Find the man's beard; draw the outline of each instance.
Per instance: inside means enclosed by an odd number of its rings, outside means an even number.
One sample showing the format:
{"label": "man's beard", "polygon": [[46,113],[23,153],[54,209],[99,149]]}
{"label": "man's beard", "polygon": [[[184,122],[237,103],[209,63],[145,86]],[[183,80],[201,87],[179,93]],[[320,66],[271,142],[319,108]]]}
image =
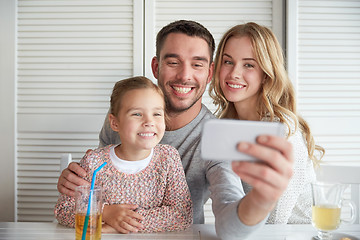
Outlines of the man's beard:
{"label": "man's beard", "polygon": [[[165,101],[167,114],[170,116],[172,115],[175,116],[180,114],[183,112],[185,112],[195,105],[202,97],[206,89],[207,88],[203,89],[203,91],[197,98],[197,99],[192,102],[189,106],[183,107],[176,107],[175,104],[171,104],[171,101],[168,99],[171,99],[171,93],[168,93],[167,94],[165,85],[159,82],[159,79],[158,81],[158,85],[162,90],[164,94]],[[176,83],[182,85],[186,86],[188,84],[183,84],[182,81],[174,81],[170,83],[168,82],[167,84],[170,89],[172,88],[171,85]],[[194,88],[199,88],[199,85],[195,82],[191,85],[194,86],[196,87]],[[158,75],[160,75],[159,73],[159,69],[158,71]]]}
{"label": "man's beard", "polygon": [[172,104],[171,103],[165,95],[166,110],[169,115],[177,115],[183,112],[185,112],[195,105],[199,100],[201,97],[198,98],[194,101],[188,106],[184,107],[177,107]]}

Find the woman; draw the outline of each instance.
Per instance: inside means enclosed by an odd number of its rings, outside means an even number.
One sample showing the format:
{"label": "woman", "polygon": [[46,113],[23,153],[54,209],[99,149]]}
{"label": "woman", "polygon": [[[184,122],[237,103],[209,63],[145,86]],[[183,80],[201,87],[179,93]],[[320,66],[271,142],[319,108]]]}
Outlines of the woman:
{"label": "woman", "polygon": [[[210,85],[209,93],[217,107],[216,113],[219,118],[223,118],[258,121],[276,121],[284,123],[287,127],[287,139],[293,144],[295,157],[294,168],[294,174],[286,190],[271,213],[267,222],[275,224],[298,223],[311,223],[311,191],[309,183],[315,180],[314,166],[316,166],[324,154],[324,149],[316,145],[307,122],[296,112],[296,105],[295,92],[285,69],[282,50],[274,34],[266,27],[251,22],[249,23],[235,26],[226,32],[221,40],[217,50],[215,61],[215,72],[214,79]],[[245,191],[249,192],[250,186],[243,182]],[[319,156],[314,155],[316,151],[320,152]]]}

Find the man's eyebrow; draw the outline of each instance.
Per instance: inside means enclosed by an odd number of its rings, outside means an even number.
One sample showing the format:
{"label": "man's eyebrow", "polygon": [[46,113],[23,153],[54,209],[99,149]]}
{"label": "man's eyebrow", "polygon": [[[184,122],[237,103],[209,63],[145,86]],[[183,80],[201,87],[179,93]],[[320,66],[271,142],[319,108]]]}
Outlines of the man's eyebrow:
{"label": "man's eyebrow", "polygon": [[[165,59],[170,58],[179,58],[181,57],[177,54],[173,53],[167,53],[169,54],[165,54],[163,58]],[[204,56],[194,56],[193,59],[196,60],[208,62],[209,61],[208,58],[207,58]]]}
{"label": "man's eyebrow", "polygon": [[207,58],[203,56],[196,56],[192,59],[196,60],[208,62],[208,58]]}
{"label": "man's eyebrow", "polygon": [[165,54],[163,58],[165,59],[170,58],[177,58],[180,56],[178,54],[170,53],[166,54]]}

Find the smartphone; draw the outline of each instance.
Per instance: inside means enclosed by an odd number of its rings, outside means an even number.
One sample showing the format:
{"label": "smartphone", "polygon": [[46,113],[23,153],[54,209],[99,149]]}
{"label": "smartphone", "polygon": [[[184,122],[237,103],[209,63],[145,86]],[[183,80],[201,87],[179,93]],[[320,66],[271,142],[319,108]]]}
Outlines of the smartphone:
{"label": "smartphone", "polygon": [[240,120],[216,119],[212,119],[205,122],[203,128],[201,140],[201,155],[203,159],[211,160],[234,161],[258,161],[255,157],[242,153],[237,150],[237,144],[240,142],[245,142],[256,143],[256,138],[260,135],[268,135],[285,136],[285,131],[284,124],[277,122],[250,121]]}

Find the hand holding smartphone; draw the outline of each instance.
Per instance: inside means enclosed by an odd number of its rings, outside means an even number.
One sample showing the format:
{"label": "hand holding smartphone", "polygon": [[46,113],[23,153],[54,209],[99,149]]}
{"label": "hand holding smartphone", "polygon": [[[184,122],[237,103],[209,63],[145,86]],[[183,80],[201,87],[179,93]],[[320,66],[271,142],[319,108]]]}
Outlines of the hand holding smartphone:
{"label": "hand holding smartphone", "polygon": [[237,146],[239,142],[245,142],[256,143],[256,138],[260,135],[266,135],[285,136],[285,129],[283,124],[278,122],[249,121],[239,120],[217,119],[211,119],[204,123],[201,141],[201,154],[202,158],[209,160],[236,161],[256,161],[257,159],[252,156],[242,153],[237,150]]}

